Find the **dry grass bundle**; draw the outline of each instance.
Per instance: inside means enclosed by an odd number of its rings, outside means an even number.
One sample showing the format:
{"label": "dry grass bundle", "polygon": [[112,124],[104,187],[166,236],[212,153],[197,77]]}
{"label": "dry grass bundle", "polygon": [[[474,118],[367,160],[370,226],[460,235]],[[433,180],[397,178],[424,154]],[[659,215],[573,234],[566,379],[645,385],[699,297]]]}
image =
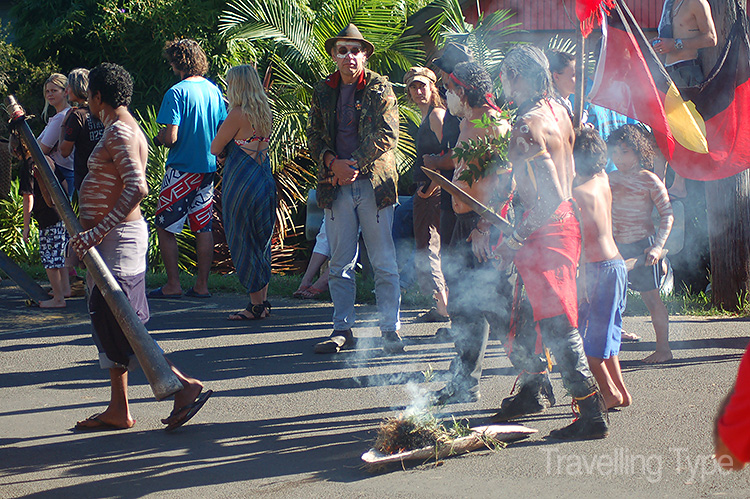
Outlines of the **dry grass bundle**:
{"label": "dry grass bundle", "polygon": [[393,418],[389,418],[382,422],[378,430],[374,446],[376,450],[384,454],[394,454],[406,451],[420,449],[428,446],[450,444],[454,439],[468,435],[471,431],[466,423],[453,420],[453,426],[448,428],[438,421],[432,414],[424,413],[405,417],[403,415]]}

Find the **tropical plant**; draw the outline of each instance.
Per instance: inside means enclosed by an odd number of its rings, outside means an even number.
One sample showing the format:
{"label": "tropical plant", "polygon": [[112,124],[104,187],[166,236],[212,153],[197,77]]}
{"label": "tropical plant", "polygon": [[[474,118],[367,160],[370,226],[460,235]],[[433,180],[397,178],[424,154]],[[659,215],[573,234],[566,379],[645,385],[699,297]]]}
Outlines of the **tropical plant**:
{"label": "tropical plant", "polygon": [[507,49],[513,42],[508,42],[509,36],[519,32],[521,23],[510,23],[513,13],[508,9],[498,10],[486,15],[481,10],[478,1],[479,17],[476,25],[467,22],[464,17],[461,0],[436,0],[430,5],[440,9],[440,13],[431,20],[430,35],[438,47],[442,47],[445,43],[454,42],[464,44],[470,48],[476,62],[486,68],[495,83],[496,90],[500,87],[500,67]]}
{"label": "tropical plant", "polygon": [[28,243],[23,241],[22,196],[19,191],[19,181],[16,179],[11,182],[9,196],[5,199],[0,200],[0,249],[17,263],[31,264],[39,262],[39,240],[38,231],[35,221],[31,220],[29,239]]}

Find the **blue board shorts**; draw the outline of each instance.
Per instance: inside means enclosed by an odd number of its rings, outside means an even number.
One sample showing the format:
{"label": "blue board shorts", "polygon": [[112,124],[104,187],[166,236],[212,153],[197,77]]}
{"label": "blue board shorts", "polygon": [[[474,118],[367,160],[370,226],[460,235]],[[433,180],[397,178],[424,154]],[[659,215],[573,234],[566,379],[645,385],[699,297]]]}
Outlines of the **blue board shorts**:
{"label": "blue board shorts", "polygon": [[622,317],[626,306],[628,275],[624,260],[619,259],[590,263],[586,263],[585,269],[586,291],[587,300],[583,301],[579,307],[579,331],[583,339],[584,350],[587,356],[603,359],[607,359],[619,354],[621,343]]}

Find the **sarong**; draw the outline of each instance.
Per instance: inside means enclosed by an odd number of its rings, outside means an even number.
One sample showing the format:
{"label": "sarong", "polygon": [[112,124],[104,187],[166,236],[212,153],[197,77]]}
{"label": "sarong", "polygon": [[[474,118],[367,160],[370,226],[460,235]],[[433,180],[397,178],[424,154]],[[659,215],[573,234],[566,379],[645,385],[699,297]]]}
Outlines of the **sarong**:
{"label": "sarong", "polygon": [[572,201],[564,201],[557,209],[548,223],[531,234],[517,253],[514,262],[523,280],[533,311],[535,322],[565,314],[573,328],[578,326],[578,310],[576,280],[576,271],[581,249],[581,236],[579,222],[575,216]]}
{"label": "sarong", "polygon": [[[98,251],[122,289],[139,318],[145,324],[150,317],[145,285],[146,263],[146,254],[148,243],[148,230],[145,221],[141,220],[121,223],[111,230],[97,247]],[[94,283],[90,273],[86,278],[89,291],[88,309],[92,323],[92,336],[99,352],[99,361],[101,369],[122,368],[131,368],[137,365],[133,351],[114,315],[99,289]]]}
{"label": "sarong", "polygon": [[225,234],[235,268],[240,281],[250,293],[258,292],[269,283],[271,274],[271,240],[275,226],[277,197],[275,180],[270,168],[270,162],[267,154],[262,154],[261,165],[232,141],[229,144],[229,152],[224,167],[222,190],[222,211]]}

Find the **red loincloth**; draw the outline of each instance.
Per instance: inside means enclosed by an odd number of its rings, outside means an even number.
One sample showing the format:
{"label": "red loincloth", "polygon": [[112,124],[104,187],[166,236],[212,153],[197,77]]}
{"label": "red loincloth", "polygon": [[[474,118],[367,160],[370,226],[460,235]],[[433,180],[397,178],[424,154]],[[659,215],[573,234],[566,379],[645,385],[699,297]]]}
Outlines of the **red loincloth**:
{"label": "red loincloth", "polygon": [[572,201],[564,201],[555,212],[551,222],[532,233],[526,240],[523,246],[516,254],[514,262],[523,281],[536,321],[565,314],[571,325],[576,328],[578,324],[578,308],[576,282],[576,272],[581,250],[581,236],[579,223],[575,216]]}
{"label": "red loincloth", "polygon": [[720,419],[718,423],[718,431],[722,441],[741,462],[750,462],[750,420],[748,416],[750,409],[750,347],[745,353],[740,364],[733,394]]}

